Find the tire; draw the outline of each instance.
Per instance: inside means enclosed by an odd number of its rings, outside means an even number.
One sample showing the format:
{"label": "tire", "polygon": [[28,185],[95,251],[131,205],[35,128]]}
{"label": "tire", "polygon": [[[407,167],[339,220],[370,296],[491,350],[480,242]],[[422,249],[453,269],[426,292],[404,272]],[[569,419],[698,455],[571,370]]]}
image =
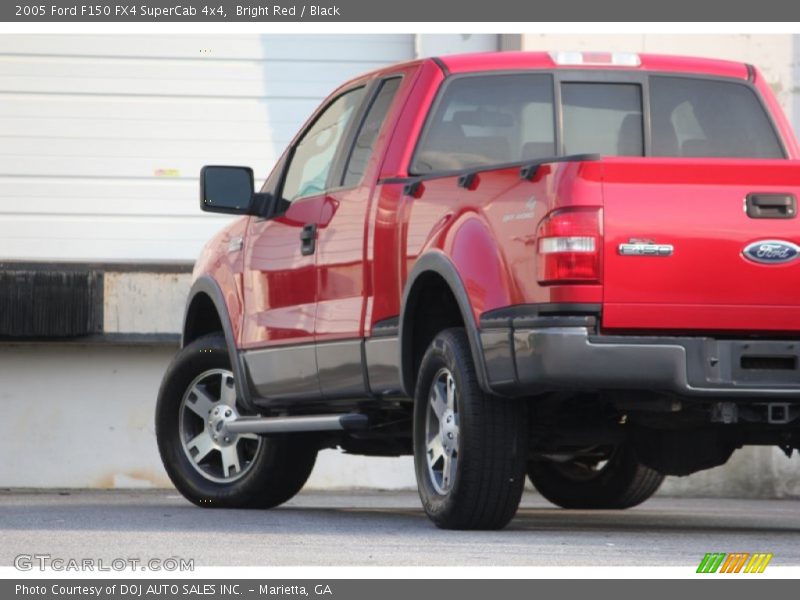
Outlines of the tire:
{"label": "tire", "polygon": [[425,511],[436,526],[445,529],[491,530],[504,528],[515,515],[523,492],[527,451],[526,406],[523,402],[489,396],[480,389],[466,334],[460,327],[442,331],[434,339],[422,359],[415,390],[414,424],[413,433],[415,468],[419,494]]}
{"label": "tire", "polygon": [[623,509],[635,506],[650,498],[659,488],[664,479],[664,475],[638,462],[630,445],[622,445],[613,449],[605,464],[577,459],[566,463],[558,463],[548,460],[530,461],[528,468],[528,475],[537,491],[550,502],[563,508],[574,509]]}
{"label": "tire", "polygon": [[210,334],[197,339],[178,352],[167,371],[160,387],[156,409],[156,434],[160,456],[170,479],[183,496],[198,506],[230,508],[271,508],[284,503],[300,491],[312,471],[317,456],[317,446],[313,437],[302,434],[262,437],[251,434],[212,439],[220,422],[241,415],[244,411],[237,400],[228,352],[222,334]]}

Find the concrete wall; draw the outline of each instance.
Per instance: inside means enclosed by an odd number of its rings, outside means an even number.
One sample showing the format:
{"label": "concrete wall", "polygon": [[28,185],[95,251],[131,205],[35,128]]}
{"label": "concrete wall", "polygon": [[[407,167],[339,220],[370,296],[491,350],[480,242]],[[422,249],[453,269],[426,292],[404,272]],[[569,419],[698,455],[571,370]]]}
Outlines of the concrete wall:
{"label": "concrete wall", "polygon": [[161,376],[175,348],[56,344],[8,344],[0,346],[0,405],[3,411],[0,440],[0,455],[4,459],[0,471],[0,487],[98,487],[162,486],[168,483],[160,463],[154,437],[154,402]]}
{"label": "concrete wall", "polygon": [[[0,408],[0,455],[3,459],[0,469],[0,488],[17,487],[73,488],[162,487],[171,485],[161,464],[157,449],[154,430],[155,401],[162,376],[176,349],[172,347],[62,344],[8,344],[0,346]],[[324,451],[308,485],[316,488],[337,487],[410,487],[414,484],[413,466],[409,459],[369,458],[342,455],[335,451]]]}

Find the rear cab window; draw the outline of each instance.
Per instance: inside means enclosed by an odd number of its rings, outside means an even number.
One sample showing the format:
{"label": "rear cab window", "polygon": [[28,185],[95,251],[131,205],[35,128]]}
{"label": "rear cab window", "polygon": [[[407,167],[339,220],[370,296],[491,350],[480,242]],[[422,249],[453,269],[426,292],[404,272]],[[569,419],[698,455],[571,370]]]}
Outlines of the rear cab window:
{"label": "rear cab window", "polygon": [[650,76],[650,87],[652,123],[652,152],[653,156],[756,158],[784,158],[783,149],[764,109],[754,91],[747,86],[739,83],[706,79],[665,76]]}
{"label": "rear cab window", "polygon": [[641,86],[636,84],[563,82],[561,86],[561,93],[563,112],[563,155],[594,153],[609,156],[643,156],[644,149],[642,95]]}
{"label": "rear cab window", "polygon": [[[755,90],[742,81],[636,72],[620,72],[598,81],[598,71],[590,72],[583,81],[579,72],[571,71],[562,79],[558,71],[503,74],[458,75],[445,82],[429,115],[409,169],[412,176],[521,162],[549,157],[591,153],[607,156],[641,156],[711,158],[785,158],[785,152],[767,112]],[[649,107],[650,119],[645,118]]]}

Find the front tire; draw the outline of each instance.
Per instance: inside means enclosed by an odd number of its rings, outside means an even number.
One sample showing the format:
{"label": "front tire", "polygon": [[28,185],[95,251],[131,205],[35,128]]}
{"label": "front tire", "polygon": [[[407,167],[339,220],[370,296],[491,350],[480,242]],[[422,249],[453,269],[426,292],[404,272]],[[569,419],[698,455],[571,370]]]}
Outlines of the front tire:
{"label": "front tire", "polygon": [[480,388],[466,333],[459,327],[440,332],[430,345],[422,360],[415,390],[414,425],[414,460],[419,494],[428,517],[441,529],[500,529],[507,525],[516,513],[523,491],[527,449],[526,408],[524,402],[485,395]]}
{"label": "front tire", "polygon": [[159,393],[156,409],[156,435],[162,462],[173,484],[192,503],[204,507],[245,508],[270,508],[283,503],[300,491],[312,471],[317,453],[317,446],[313,437],[297,434],[265,437],[252,434],[220,435],[221,423],[246,413],[236,396],[234,381],[224,337],[220,334],[211,334],[197,339],[178,353],[165,374]]}
{"label": "front tire", "polygon": [[549,460],[532,460],[528,467],[528,475],[537,491],[554,505],[570,509],[623,509],[635,506],[650,498],[659,488],[664,479],[664,475],[638,462],[631,445],[623,444],[610,450],[605,460],[579,458],[561,463]]}

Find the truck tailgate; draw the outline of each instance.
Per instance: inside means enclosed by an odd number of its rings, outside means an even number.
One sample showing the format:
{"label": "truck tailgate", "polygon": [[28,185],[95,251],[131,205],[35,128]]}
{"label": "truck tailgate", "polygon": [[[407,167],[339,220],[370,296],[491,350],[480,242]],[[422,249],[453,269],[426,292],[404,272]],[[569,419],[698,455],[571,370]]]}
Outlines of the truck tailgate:
{"label": "truck tailgate", "polygon": [[796,197],[800,196],[800,161],[776,160],[680,159],[605,159],[603,169],[604,281],[603,326],[608,329],[631,330],[666,330],[702,332],[800,332],[800,221],[797,217]]}

